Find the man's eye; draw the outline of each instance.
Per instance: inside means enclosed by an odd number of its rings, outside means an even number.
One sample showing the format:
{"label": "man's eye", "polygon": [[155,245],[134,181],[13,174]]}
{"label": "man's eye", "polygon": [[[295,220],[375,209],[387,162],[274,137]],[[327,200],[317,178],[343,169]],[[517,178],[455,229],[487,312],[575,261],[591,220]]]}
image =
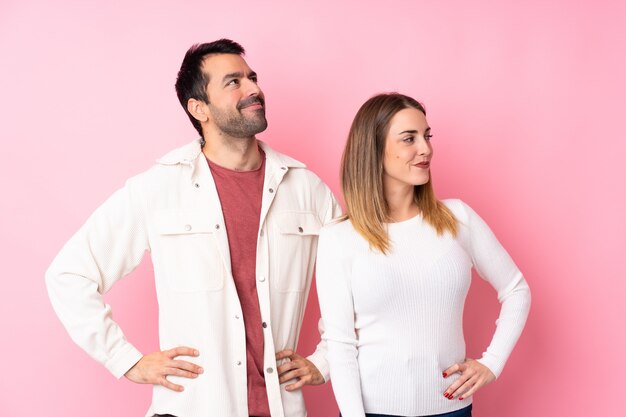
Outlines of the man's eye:
{"label": "man's eye", "polygon": [[253,76],[249,78],[251,79],[250,80],[254,82],[254,83],[258,83],[258,81],[257,76]]}
{"label": "man's eye", "polygon": [[234,80],[230,80],[227,84],[228,85],[238,85],[239,83],[240,82],[236,79],[232,79]]}
{"label": "man's eye", "polygon": [[425,134],[425,139],[428,140],[429,140],[434,136],[431,134],[427,134],[426,136]]}

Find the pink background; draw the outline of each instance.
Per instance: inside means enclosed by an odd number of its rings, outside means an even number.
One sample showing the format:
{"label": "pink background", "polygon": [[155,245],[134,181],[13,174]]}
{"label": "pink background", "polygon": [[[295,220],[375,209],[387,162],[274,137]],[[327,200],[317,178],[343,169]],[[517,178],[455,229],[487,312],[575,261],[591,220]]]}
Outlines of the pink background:
{"label": "pink background", "polygon": [[[396,90],[425,101],[434,135],[435,158],[433,168],[438,197],[462,197],[486,219],[526,275],[534,295],[528,325],[501,378],[475,396],[476,416],[622,416],[626,281],[624,266],[626,200],[623,181],[626,177],[624,119],[626,89],[625,2],[524,1],[514,5],[492,1],[407,1],[223,2],[111,1],[106,2],[3,0],[0,5],[0,157],[2,289],[0,293],[1,356],[0,414],[4,416],[140,416],[147,410],[151,388],[116,379],[72,343],[50,307],[42,275],[56,252],[92,211],[128,177],[148,168],[158,156],[195,138],[195,133],[175,98],[173,83],[184,52],[193,43],[229,37],[241,42],[267,96],[269,129],[259,136],[276,148],[304,161],[339,194],[338,165],[349,124],[361,102],[376,92]],[[146,353],[157,349],[156,307],[150,262],[146,260],[129,278],[119,283],[106,297],[129,339]],[[492,288],[476,279],[465,310],[469,356],[478,356],[491,337],[498,306]],[[335,416],[337,411],[330,385],[305,389],[310,417]],[[316,298],[311,298],[300,344],[301,352],[310,352],[317,339],[314,325],[319,313]]]}

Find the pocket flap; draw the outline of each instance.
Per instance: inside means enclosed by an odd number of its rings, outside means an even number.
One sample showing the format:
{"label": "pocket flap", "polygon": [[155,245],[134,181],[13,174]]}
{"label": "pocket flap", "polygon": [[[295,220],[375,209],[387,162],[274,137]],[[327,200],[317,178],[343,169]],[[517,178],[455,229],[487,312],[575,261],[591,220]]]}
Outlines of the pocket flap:
{"label": "pocket flap", "polygon": [[202,233],[212,233],[216,224],[210,220],[208,211],[202,210],[168,210],[155,212],[155,222],[158,234],[164,235],[193,234]]}
{"label": "pocket flap", "polygon": [[282,212],[277,216],[278,222],[278,228],[281,234],[306,235],[319,235],[322,225],[315,213],[309,212]]}

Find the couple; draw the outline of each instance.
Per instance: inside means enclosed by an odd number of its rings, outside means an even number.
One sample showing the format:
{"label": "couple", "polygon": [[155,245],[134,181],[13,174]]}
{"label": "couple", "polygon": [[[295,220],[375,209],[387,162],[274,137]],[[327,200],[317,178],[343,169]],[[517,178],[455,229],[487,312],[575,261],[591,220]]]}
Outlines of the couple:
{"label": "couple", "polygon": [[[385,415],[416,416],[428,415],[471,416],[471,396],[500,373],[524,325],[531,297],[524,278],[483,221],[466,205],[457,200],[437,202],[430,180],[431,135],[421,103],[400,94],[377,95],[366,102],[355,116],[344,154],[341,174],[347,212],[340,220],[340,209],[328,187],[298,161],[276,152],[254,136],[266,129],[264,96],[254,73],[243,58],[244,49],[233,41],[223,39],[188,49],[175,82],[179,100],[201,138],[162,157],[153,168],[134,177],[98,208],[55,258],[45,276],[52,305],[74,341],[116,376],[154,385],[153,401],[146,415],[189,417],[306,416],[301,386],[322,384],[332,376],[336,398],[343,416]],[[101,296],[139,264],[147,250],[151,256],[159,305],[160,351],[144,355],[128,342]],[[494,339],[480,360],[465,359],[461,314],[473,267],[496,288],[502,307]],[[312,356],[304,357],[295,352],[317,253],[318,292],[322,314],[319,328],[323,339]]]}

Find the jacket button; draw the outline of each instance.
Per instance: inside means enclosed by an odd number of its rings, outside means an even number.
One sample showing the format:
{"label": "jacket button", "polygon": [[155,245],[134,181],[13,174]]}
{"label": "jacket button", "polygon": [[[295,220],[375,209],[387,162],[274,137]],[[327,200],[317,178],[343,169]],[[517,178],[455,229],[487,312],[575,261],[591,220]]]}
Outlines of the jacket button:
{"label": "jacket button", "polygon": [[215,229],[220,229],[220,225],[218,224],[216,224],[215,227]]}
{"label": "jacket button", "polygon": [[242,365],[242,362],[241,361],[237,361],[236,363],[238,366]]}
{"label": "jacket button", "polygon": [[267,328],[267,323],[265,322],[263,322],[262,325],[263,328]]}
{"label": "jacket button", "polygon": [[260,231],[260,236],[263,236],[264,234],[264,232],[262,228]]}
{"label": "jacket button", "polygon": [[302,227],[298,227],[298,231],[301,233],[303,233],[303,228]]}
{"label": "jacket button", "polygon": [[241,317],[238,315],[233,316],[236,318],[234,319],[238,319]]}
{"label": "jacket button", "polygon": [[273,188],[269,188],[268,192],[269,191],[271,193],[275,192],[274,191],[274,189]]}
{"label": "jacket button", "polygon": [[265,277],[263,276],[259,276],[258,279],[260,282],[264,282],[265,281]]}
{"label": "jacket button", "polygon": [[185,231],[190,231],[192,229],[191,225],[187,224],[184,227]]}
{"label": "jacket button", "polygon": [[266,372],[269,374],[273,373],[273,368],[270,367],[266,369]]}
{"label": "jacket button", "polygon": [[197,188],[198,188],[201,186],[197,183],[196,183],[193,185]]}

